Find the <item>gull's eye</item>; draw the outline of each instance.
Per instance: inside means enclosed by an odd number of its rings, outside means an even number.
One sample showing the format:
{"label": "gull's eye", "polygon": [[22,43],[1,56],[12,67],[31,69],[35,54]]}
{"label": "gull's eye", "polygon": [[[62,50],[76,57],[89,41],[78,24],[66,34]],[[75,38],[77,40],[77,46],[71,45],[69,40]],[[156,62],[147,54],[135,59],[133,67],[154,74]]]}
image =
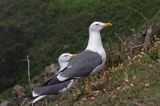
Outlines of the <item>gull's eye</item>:
{"label": "gull's eye", "polygon": [[95,24],[97,26],[100,24]]}
{"label": "gull's eye", "polygon": [[64,57],[67,57],[67,55],[64,55]]}

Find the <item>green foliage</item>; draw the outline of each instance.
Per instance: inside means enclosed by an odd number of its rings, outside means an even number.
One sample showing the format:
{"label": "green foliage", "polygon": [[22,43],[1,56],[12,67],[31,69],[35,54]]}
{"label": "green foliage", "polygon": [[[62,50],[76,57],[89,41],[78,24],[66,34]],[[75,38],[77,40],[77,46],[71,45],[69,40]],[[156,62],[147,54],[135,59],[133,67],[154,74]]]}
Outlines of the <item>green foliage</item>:
{"label": "green foliage", "polygon": [[[85,106],[97,106],[101,105],[108,106],[116,105],[117,106],[121,105],[124,106],[140,104],[153,105],[153,106],[158,104],[156,103],[159,103],[160,95],[160,82],[159,71],[160,67],[158,61],[158,57],[156,60],[151,56],[156,52],[158,51],[158,47],[156,50],[152,50],[152,52],[146,54],[138,57],[134,60],[132,60],[132,64],[129,65],[124,63],[122,67],[117,70],[112,73],[108,75],[104,74],[106,72],[101,72],[101,77],[99,78],[94,79],[94,77],[98,77],[96,76],[92,77],[94,81],[95,82],[89,81],[88,83],[88,77],[82,85],[78,81],[79,87],[76,86],[76,88],[72,91],[67,94],[65,94],[56,100],[52,101],[48,101],[48,106],[64,105],[68,106],[72,105]],[[79,88],[83,86],[87,88],[93,86],[97,86],[98,89],[88,89],[86,92],[83,88]],[[128,76],[126,81],[126,71]],[[93,94],[96,92],[101,92],[98,94]],[[104,81],[107,79],[112,79],[108,81]],[[81,93],[80,91],[84,91],[86,93]],[[104,76],[109,78],[103,79]],[[78,98],[77,100],[78,96],[82,96],[79,99]],[[127,62],[130,60],[126,60]],[[156,102],[151,102],[154,101]]]}
{"label": "green foliage", "polygon": [[20,74],[22,73],[24,68],[26,68],[26,61],[24,61],[26,57],[25,57],[27,54],[27,50],[31,45],[30,39],[28,38],[27,37],[27,33],[25,33],[23,29],[21,29],[14,25],[4,23],[0,23],[0,43],[1,41],[0,50],[1,50],[0,55],[0,90],[1,91],[5,89],[5,87],[9,87],[14,85],[12,84],[15,84],[16,80],[18,80],[19,76],[23,76]]}
{"label": "green foliage", "polygon": [[5,99],[7,99],[13,95],[11,93],[12,89],[8,89],[6,90],[0,94],[0,98]]}
{"label": "green foliage", "polygon": [[[123,68],[114,73],[111,77],[111,81],[110,83],[115,86],[114,90],[106,92],[111,94],[104,94],[106,95],[103,99],[103,103],[106,104],[111,105],[112,103],[113,102],[114,105],[128,105],[131,103],[133,104],[142,100],[143,101],[147,103],[145,104],[150,104],[146,101],[149,100],[157,101],[158,102],[154,103],[151,105],[156,105],[156,103],[159,102],[160,94],[160,86],[159,81],[160,83],[159,70],[159,63],[156,62],[158,58],[156,60],[151,56],[156,52],[159,50],[153,50],[153,51],[144,56],[140,59],[136,61],[131,65],[129,66],[127,70],[128,78],[129,82],[125,83],[125,73],[126,67]],[[134,84],[134,86],[124,89],[122,88],[131,84]],[[112,98],[112,95],[116,95],[115,100],[113,101],[110,101],[110,98]],[[121,87],[119,90],[116,88]],[[93,105],[94,106],[94,102]],[[136,78],[133,78],[134,77]]]}
{"label": "green foliage", "polygon": [[[102,33],[102,38],[107,50],[107,40],[113,40],[113,46],[116,46],[116,39],[117,39],[114,35],[115,32],[119,34],[123,38],[127,37],[132,33],[131,29],[135,28],[136,29],[146,21],[134,10],[127,8],[130,7],[134,8],[138,10],[148,19],[149,19],[159,10],[160,0],[142,0],[138,1],[132,0],[125,0],[121,1],[117,0],[26,0],[0,0],[0,26],[7,26],[7,28],[18,28],[22,33],[19,35],[13,32],[7,31],[5,33],[0,35],[0,41],[5,37],[9,42],[1,41],[5,43],[0,46],[0,56],[7,56],[6,51],[9,53],[15,53],[15,55],[11,55],[10,59],[14,60],[15,68],[20,67],[13,70],[21,70],[16,72],[17,75],[20,71],[26,73],[26,64],[21,65],[21,64],[15,62],[20,59],[24,59],[26,54],[30,55],[31,65],[31,75],[34,76],[44,71],[45,66],[52,63],[57,61],[57,58],[61,53],[66,52],[77,53],[84,49],[87,43],[88,37],[88,28],[90,24],[94,21],[109,21],[113,23],[113,27],[107,31],[103,30]],[[25,73],[22,81],[15,78],[19,82],[26,82],[27,77]],[[10,37],[3,36],[9,32]],[[20,38],[19,42],[14,38]],[[6,67],[10,67],[13,65],[6,63],[9,65]],[[12,48],[8,48],[12,45]],[[30,43],[26,42],[30,41]],[[7,46],[3,45],[6,44]]]}

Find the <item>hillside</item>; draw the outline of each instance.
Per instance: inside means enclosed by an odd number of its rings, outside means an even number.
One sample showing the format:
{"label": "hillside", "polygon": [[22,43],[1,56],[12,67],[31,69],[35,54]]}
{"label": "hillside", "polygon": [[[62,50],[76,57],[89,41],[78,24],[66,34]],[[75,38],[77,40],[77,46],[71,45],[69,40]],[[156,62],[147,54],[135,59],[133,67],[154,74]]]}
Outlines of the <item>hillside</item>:
{"label": "hillside", "polygon": [[[26,56],[28,55],[31,62],[31,79],[38,77],[38,81],[39,84],[43,79],[39,77],[43,73],[46,66],[51,64],[57,62],[57,58],[61,53],[66,52],[77,53],[84,49],[87,43],[88,37],[88,28],[91,22],[96,21],[110,22],[114,25],[112,28],[102,31],[103,46],[108,54],[108,59],[106,64],[107,68],[116,67],[120,63],[124,63],[127,57],[122,48],[118,48],[123,45],[120,44],[119,37],[127,42],[128,46],[134,46],[144,42],[133,38],[138,38],[138,34],[150,25],[152,25],[153,35],[156,34],[159,38],[159,19],[160,1],[158,0],[150,1],[152,0],[143,0],[139,1],[131,0],[118,1],[118,0],[80,0],[76,1],[72,0],[24,0],[0,0],[0,39],[1,43],[0,48],[1,49],[0,56],[0,99],[9,98],[11,95],[12,87],[17,84],[19,84],[25,87],[25,92],[29,92],[27,73],[27,67]],[[109,74],[110,78],[113,79],[110,83],[107,78],[105,84],[112,83],[110,88],[106,88],[101,85],[101,81],[103,79],[98,80],[96,84],[100,84],[101,88],[99,97],[97,94],[97,98],[95,101],[95,94],[90,102],[96,105],[96,101],[100,101],[106,104],[112,97],[117,99],[115,104],[123,103],[125,102],[120,100],[130,96],[134,98],[139,97],[143,84],[152,85],[151,81],[155,78],[153,82],[159,82],[157,75],[159,75],[158,69],[159,71],[158,59],[151,59],[153,53],[149,54],[147,50],[147,56],[139,62],[129,66],[128,72],[131,72],[131,78],[140,74],[146,75],[146,77],[137,79],[137,80],[130,83],[133,84],[133,89],[130,89],[130,92],[123,90],[119,92],[115,89],[120,89],[128,83],[123,81],[123,71],[117,71],[120,73]],[[75,102],[75,104],[78,104],[90,96],[93,91],[86,90],[86,94],[82,96],[82,100],[74,96],[61,103],[64,104],[69,101]],[[143,93],[142,99],[151,96],[159,99],[159,94],[157,94],[159,86],[154,83],[155,87],[148,90],[154,94]],[[155,69],[155,74],[151,75],[151,78],[148,78],[149,64],[153,65],[153,71]],[[139,48],[133,51],[131,57],[137,55],[139,52]],[[104,88],[110,91],[110,96],[108,93],[104,93],[103,88]],[[123,92],[128,94],[121,98],[120,96]],[[90,82],[89,87],[97,90]],[[81,94],[76,89],[73,94],[79,93],[81,99]],[[138,84],[142,82],[142,86],[134,86],[134,84]],[[130,45],[129,42],[131,42],[136,45]],[[138,69],[142,71],[142,73],[138,73]],[[118,82],[113,80],[122,79]],[[83,86],[82,89],[78,87],[78,89],[83,91]],[[61,99],[66,98],[66,96],[59,98]],[[57,103],[60,101],[58,100],[53,103]],[[159,48],[154,51],[158,52]],[[133,92],[138,92],[137,95]],[[96,77],[101,75],[99,73]],[[137,36],[134,36],[135,32]],[[95,93],[99,91],[95,90]]]}
{"label": "hillside", "polygon": [[[144,33],[142,33],[148,25],[152,25],[152,34],[154,34],[155,38],[154,40],[155,42],[151,44],[148,50],[144,50],[142,46],[138,47],[140,41],[141,43],[146,40],[141,41],[140,39],[136,39],[137,40],[138,41],[134,41],[135,39],[133,36],[131,37],[129,42],[127,43],[135,42],[133,43],[137,44],[132,47],[137,46],[137,50],[131,52],[135,53],[131,55],[127,53],[128,54],[124,56],[129,56],[120,64],[116,65],[111,68],[103,69],[100,73],[95,76],[90,77],[82,80],[79,80],[74,88],[69,92],[56,98],[57,99],[49,99],[44,102],[45,101],[41,101],[38,103],[34,105],[37,106],[41,105],[52,106],[64,106],[62,105],[68,106],[72,106],[70,105],[77,106],[110,106],[114,105],[123,106],[129,105],[138,106],[144,105],[147,106],[151,106],[155,105],[158,106],[160,105],[159,101],[160,97],[160,88],[159,84],[160,80],[159,78],[160,72],[160,52],[159,54],[160,48],[160,26],[159,20],[160,12],[157,12],[157,14],[147,22],[142,25],[138,33],[134,34],[137,38],[138,37],[137,35],[141,36],[141,34],[144,35]],[[114,56],[116,56],[114,52],[113,51]],[[120,52],[122,52],[121,49]]]}
{"label": "hillside", "polygon": [[[160,83],[159,85],[160,79],[159,77],[160,73],[160,63],[158,51],[160,50],[160,42],[157,42],[150,50],[150,52],[146,53],[142,52],[139,54],[128,60],[122,64],[109,70],[102,70],[104,71],[99,74],[100,77],[96,76],[87,79],[85,82],[81,83],[77,83],[75,88],[70,92],[63,95],[54,100],[48,100],[46,105],[46,102],[42,101],[34,105],[37,106],[42,105],[49,106],[72,106],[124,106],[129,106],[127,105],[139,106],[143,105],[148,106],[158,106],[160,105],[159,101],[160,97]],[[126,62],[130,62],[130,65],[126,64]]]}

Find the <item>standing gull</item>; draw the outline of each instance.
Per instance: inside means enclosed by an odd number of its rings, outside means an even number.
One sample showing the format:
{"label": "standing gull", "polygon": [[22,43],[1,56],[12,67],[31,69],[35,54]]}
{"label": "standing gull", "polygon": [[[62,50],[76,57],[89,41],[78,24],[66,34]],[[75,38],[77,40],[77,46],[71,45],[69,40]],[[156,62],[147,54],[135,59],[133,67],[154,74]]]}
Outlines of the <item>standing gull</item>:
{"label": "standing gull", "polygon": [[[68,90],[72,87],[73,87],[75,81],[72,79],[73,80],[68,80],[58,84],[50,84],[50,79],[48,80],[33,90],[32,94],[32,98],[33,98],[35,99],[31,102],[34,103],[43,98],[49,95],[58,95],[62,93],[67,91]],[[59,66],[60,64],[60,69],[58,73],[65,68],[66,68],[69,62],[70,61],[76,56],[75,54],[65,53],[63,53],[63,54],[59,56],[58,60]],[[54,74],[51,78],[54,76],[55,76]]]}
{"label": "standing gull", "polygon": [[55,84],[60,83],[67,80],[79,78],[85,77],[93,74],[97,72],[102,68],[105,63],[106,59],[106,53],[103,47],[100,34],[101,29],[105,28],[103,27],[109,27],[113,25],[110,23],[94,22],[90,25],[89,30],[89,39],[88,44],[85,50],[78,54],[75,58],[70,61],[66,68],[62,70],[55,76],[50,79],[50,83]]}

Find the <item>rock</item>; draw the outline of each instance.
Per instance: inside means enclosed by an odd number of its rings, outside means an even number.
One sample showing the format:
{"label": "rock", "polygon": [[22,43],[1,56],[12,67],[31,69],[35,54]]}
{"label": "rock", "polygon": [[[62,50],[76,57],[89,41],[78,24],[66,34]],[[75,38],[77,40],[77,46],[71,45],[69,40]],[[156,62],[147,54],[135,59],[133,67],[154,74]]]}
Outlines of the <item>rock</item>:
{"label": "rock", "polygon": [[56,64],[52,64],[48,66],[46,66],[45,71],[43,77],[44,80],[46,80],[51,76],[57,72],[58,72],[59,66]]}
{"label": "rock", "polygon": [[95,100],[95,96],[94,98],[93,96],[89,99],[94,100]]}
{"label": "rock", "polygon": [[87,101],[87,99],[88,98],[84,97],[80,100],[83,101]]}
{"label": "rock", "polygon": [[24,87],[20,85],[16,85],[13,87],[12,94],[14,97],[19,97],[17,98],[24,96],[25,95],[24,91],[25,93]]}
{"label": "rock", "polygon": [[0,106],[14,106],[8,101],[2,101],[0,104]]}
{"label": "rock", "polygon": [[47,66],[46,65],[45,71],[39,76],[34,76],[36,77],[32,78],[31,83],[30,85],[32,89],[33,89],[39,85],[41,84],[39,82],[41,78],[44,82],[44,80],[48,80],[48,78],[50,78],[53,74],[57,72],[59,68],[58,64],[52,64]]}
{"label": "rock", "polygon": [[52,64],[48,66],[46,66],[45,71],[46,73],[51,74],[56,73],[58,71],[59,67],[57,64]]}
{"label": "rock", "polygon": [[150,87],[150,85],[151,84],[147,83],[144,85],[146,88]]}

